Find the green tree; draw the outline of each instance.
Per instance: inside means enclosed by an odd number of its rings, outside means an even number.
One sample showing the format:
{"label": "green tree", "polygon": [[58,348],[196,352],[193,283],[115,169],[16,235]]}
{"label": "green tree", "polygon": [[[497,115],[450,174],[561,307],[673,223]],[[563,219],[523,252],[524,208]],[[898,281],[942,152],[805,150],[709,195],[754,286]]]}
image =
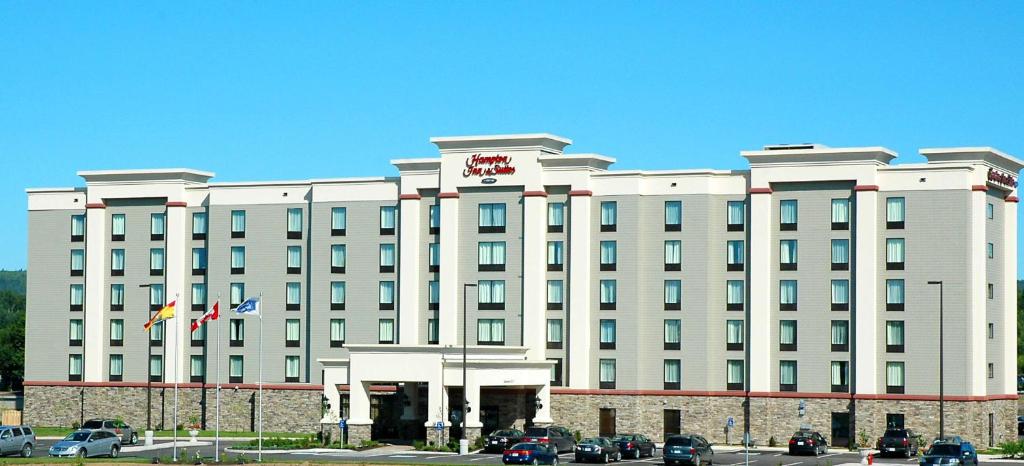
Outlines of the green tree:
{"label": "green tree", "polygon": [[25,319],[25,299],[24,295],[11,291],[0,291],[0,390],[21,390],[24,378]]}

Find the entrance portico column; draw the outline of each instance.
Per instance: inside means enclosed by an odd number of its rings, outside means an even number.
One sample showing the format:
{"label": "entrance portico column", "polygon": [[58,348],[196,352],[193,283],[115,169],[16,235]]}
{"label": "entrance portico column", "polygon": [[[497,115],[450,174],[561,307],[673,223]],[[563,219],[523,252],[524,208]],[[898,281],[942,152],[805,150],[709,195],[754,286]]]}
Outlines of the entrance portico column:
{"label": "entrance portico column", "polygon": [[470,370],[467,374],[467,379],[464,384],[464,389],[466,394],[468,406],[468,413],[464,413],[465,421],[464,425],[465,429],[465,438],[472,444],[481,434],[483,425],[480,420],[481,400],[479,382],[475,375],[475,371]]}
{"label": "entrance portico column", "polygon": [[550,391],[550,385],[546,384],[537,387],[536,398],[534,401],[540,404],[539,408],[536,411],[532,422],[536,425],[543,426],[551,425],[554,421],[551,417],[550,404],[551,406]]}
{"label": "entrance portico column", "polygon": [[349,435],[349,443],[357,445],[362,441],[371,439],[371,428],[373,421],[370,415],[370,411],[369,382],[353,379],[350,384],[349,389],[350,403],[349,407],[350,411],[350,417],[347,422]]}

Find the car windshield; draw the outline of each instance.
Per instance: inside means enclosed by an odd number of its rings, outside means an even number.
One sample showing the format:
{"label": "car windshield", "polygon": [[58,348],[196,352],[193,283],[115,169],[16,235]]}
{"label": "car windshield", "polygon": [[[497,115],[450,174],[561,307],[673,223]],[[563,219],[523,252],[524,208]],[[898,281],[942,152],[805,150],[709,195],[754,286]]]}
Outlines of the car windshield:
{"label": "car windshield", "polygon": [[539,446],[537,444],[533,443],[519,443],[512,447],[513,450],[537,450]]}
{"label": "car windshield", "polygon": [[82,426],[83,429],[98,429],[102,427],[102,421],[96,420],[92,420],[85,422]]}
{"label": "car windshield", "polygon": [[960,447],[957,445],[934,445],[928,450],[927,455],[957,456],[960,452]]}
{"label": "car windshield", "polygon": [[525,432],[525,436],[538,437],[544,437],[548,436],[548,432],[546,428],[527,428]]}
{"label": "car windshield", "polygon": [[68,435],[62,440],[67,441],[71,441],[80,442],[85,441],[90,437],[90,432],[74,432]]}
{"label": "car windshield", "polygon": [[810,438],[814,435],[810,432],[800,431],[802,432],[797,432],[793,434],[793,438],[795,439],[800,438]]}
{"label": "car windshield", "polygon": [[907,433],[906,430],[902,430],[895,429],[891,430],[887,430],[884,435],[884,437],[907,437]]}
{"label": "car windshield", "polygon": [[500,430],[495,432],[494,432],[490,435],[493,436],[499,436],[504,437],[517,436],[516,432],[509,430]]}
{"label": "car windshield", "polygon": [[691,438],[687,437],[673,437],[666,440],[666,445],[671,446],[690,446],[692,442],[691,443]]}

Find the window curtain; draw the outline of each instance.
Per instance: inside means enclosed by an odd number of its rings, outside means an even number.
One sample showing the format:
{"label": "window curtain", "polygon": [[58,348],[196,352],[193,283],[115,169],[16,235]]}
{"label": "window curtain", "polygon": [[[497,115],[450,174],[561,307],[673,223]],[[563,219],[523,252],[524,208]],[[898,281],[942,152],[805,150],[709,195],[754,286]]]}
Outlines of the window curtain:
{"label": "window curtain", "polygon": [[547,285],[547,303],[563,303],[563,295],[562,280],[548,280]]}
{"label": "window curtain", "polygon": [[286,340],[295,341],[299,340],[300,329],[300,325],[299,320],[295,319],[288,319],[286,322]]}
{"label": "window curtain", "polygon": [[393,337],[394,335],[394,321],[391,319],[381,319],[379,322],[379,341],[394,341]]}
{"label": "window curtain", "polygon": [[797,335],[797,325],[796,321],[789,320],[785,321],[780,321],[780,343],[788,345],[795,344]]}
{"label": "window curtain", "polygon": [[849,262],[849,240],[845,239],[833,239],[831,242],[831,262],[835,264],[843,264]]}
{"label": "window curtain", "polygon": [[229,339],[234,340],[244,340],[244,321],[240,319],[232,319],[231,324],[229,330]]}
{"label": "window curtain", "polygon": [[681,241],[675,240],[670,240],[664,242],[665,254],[665,264],[681,264]]}
{"label": "window curtain", "polygon": [[904,345],[904,321],[888,321],[886,324],[886,335],[887,345]]}
{"label": "window curtain", "polygon": [[84,329],[82,320],[75,319],[70,321],[69,332],[69,339],[74,340],[82,340],[84,333]]}
{"label": "window curtain", "polygon": [[560,241],[550,241],[547,243],[548,249],[548,264],[553,265],[559,265],[563,264],[563,243]]}
{"label": "window curtain", "polygon": [[337,244],[331,246],[331,267],[346,267],[346,246]]}
{"label": "window curtain", "polygon": [[681,224],[682,205],[680,201],[669,201],[665,203],[665,225],[677,225]]}
{"label": "window curtain", "polygon": [[123,320],[110,320],[110,340],[123,340],[124,333]]}
{"label": "window curtain", "polygon": [[302,209],[296,208],[291,208],[287,210],[287,231],[292,232],[298,232],[302,230]]}
{"label": "window curtain", "polygon": [[345,295],[346,288],[345,282],[331,282],[331,304],[340,304],[345,303],[346,296]]}
{"label": "window curtain", "polygon": [[491,327],[488,319],[482,319],[478,321],[478,329],[477,342],[487,342],[491,341]]}
{"label": "window curtain", "polygon": [[124,305],[124,284],[111,284],[111,304],[118,305]]}
{"label": "window curtain", "polygon": [[887,220],[889,222],[900,222],[905,220],[905,199],[901,197],[895,197],[893,198],[887,198],[886,206]]}
{"label": "window curtain", "polygon": [[162,341],[164,332],[164,322],[163,321],[155,323],[151,328],[150,331],[150,341]]}
{"label": "window curtain", "polygon": [[300,304],[300,284],[296,282],[291,282],[286,284],[286,304]]}
{"label": "window curtain", "polygon": [[391,229],[395,228],[396,219],[395,218],[395,207],[381,207],[380,212],[380,228],[385,229]]}
{"label": "window curtain", "polygon": [[836,223],[849,223],[849,206],[850,204],[848,199],[832,199],[831,204],[831,222]]}
{"label": "window curtain", "polygon": [[599,373],[600,382],[615,382],[616,370],[615,364],[615,360],[603,359],[599,362],[600,369]]}
{"label": "window curtain", "polygon": [[84,266],[84,250],[78,249],[72,249],[71,252],[71,270],[83,270]]}
{"label": "window curtain", "polygon": [[110,355],[110,366],[109,371],[110,375],[123,375],[123,355]]}
{"label": "window curtain", "polygon": [[739,280],[729,280],[727,283],[727,304],[742,304],[744,301],[744,288],[743,281]]}
{"label": "window curtain", "polygon": [[780,384],[791,385],[796,385],[796,373],[797,365],[796,361],[780,361]]}
{"label": "window curtain", "polygon": [[848,344],[848,324],[844,321],[833,321],[831,327],[831,344],[838,345],[843,345]]}
{"label": "window curtain", "polygon": [[900,263],[904,262],[904,254],[905,240],[901,238],[890,238],[886,240],[886,261],[890,263]]}
{"label": "window curtain", "polygon": [[616,303],[616,285],[614,280],[600,280],[601,296],[601,303]]}
{"label": "window curtain", "polygon": [[727,220],[728,224],[733,225],[743,224],[745,219],[745,207],[743,201],[729,201],[727,205]]}
{"label": "window curtain", "polygon": [[601,225],[615,225],[617,221],[617,204],[614,202],[601,202]]}
{"label": "window curtain", "polygon": [[847,385],[846,366],[845,362],[839,361],[831,361],[831,385]]}
{"label": "window curtain", "polygon": [[[154,355],[150,357],[149,366],[150,375],[159,377],[162,376],[162,369],[163,367],[162,362],[162,357],[158,355]],[[234,364],[236,357],[238,362],[238,372],[237,376],[241,376],[241,356],[232,356],[230,362]],[[232,371],[231,376],[236,374]]]}
{"label": "window curtain", "polygon": [[331,228],[341,230],[346,229],[347,223],[347,209],[343,207],[336,207],[331,209]]}
{"label": "window curtain", "polygon": [[784,264],[793,264],[797,263],[797,240],[780,240],[780,262]]}
{"label": "window curtain", "polygon": [[206,248],[192,248],[192,269],[204,269],[207,267],[207,263]]}
{"label": "window curtain", "polygon": [[190,356],[190,375],[193,376],[198,377],[202,376],[204,372],[203,367],[203,363],[202,356]]}
{"label": "window curtain", "polygon": [[[191,341],[201,341],[205,340],[207,326],[203,325],[203,326],[198,327],[196,331],[192,332]],[[194,322],[197,320],[193,319],[191,320]]]}
{"label": "window curtain", "polygon": [[734,384],[743,383],[744,377],[743,361],[737,360],[731,360],[727,362],[727,383]]}
{"label": "window curtain", "polygon": [[286,356],[286,377],[295,378],[299,376],[299,356]]}
{"label": "window curtain", "polygon": [[205,213],[194,213],[192,219],[192,232],[195,234],[203,234],[207,233],[207,218]]}
{"label": "window curtain", "polygon": [[345,341],[345,319],[332,319],[330,322],[330,337],[331,341]]}
{"label": "window curtain", "polygon": [[600,343],[612,343],[616,341],[616,322],[613,320],[601,320],[600,325]]}
{"label": "window curtain", "polygon": [[82,375],[82,355],[70,355],[69,360],[69,375]]}
{"label": "window curtain", "polygon": [[124,270],[125,262],[125,251],[122,249],[113,249],[111,257],[111,266],[112,270]]}
{"label": "window curtain", "polygon": [[379,247],[379,266],[394,266],[395,262],[395,245],[390,243],[388,244],[381,244]]}
{"label": "window curtain", "polygon": [[231,232],[240,232],[245,231],[245,222],[246,224],[245,211],[243,210],[235,210],[231,212]]}
{"label": "window curtain", "polygon": [[600,264],[616,264],[616,241],[600,241]]}
{"label": "window curtain", "polygon": [[112,234],[117,235],[125,235],[125,218],[124,214],[116,214],[112,216]]}
{"label": "window curtain", "polygon": [[394,282],[388,281],[380,282],[379,287],[379,303],[390,304],[394,302]]}
{"label": "window curtain", "polygon": [[440,205],[431,205],[429,208],[429,226],[432,228],[439,228],[441,223],[440,214]]}
{"label": "window curtain", "polygon": [[428,281],[428,303],[439,303],[439,281]]}
{"label": "window curtain", "polygon": [[680,383],[680,361],[676,360],[668,360],[664,362],[664,381],[667,383]]}
{"label": "window curtain", "polygon": [[229,376],[234,377],[242,377],[243,373],[243,361],[242,356],[230,356],[229,361]]}
{"label": "window curtain", "polygon": [[505,242],[480,242],[478,245],[478,263],[481,265],[496,265],[505,264]]}
{"label": "window curtain", "polygon": [[205,305],[207,301],[206,300],[206,288],[204,284],[192,284],[191,295],[191,300],[192,304],[196,304]]}
{"label": "window curtain", "polygon": [[85,215],[73,215],[72,218],[72,223],[71,234],[75,236],[85,236]]}
{"label": "window curtain", "polygon": [[301,267],[301,248],[298,246],[287,246],[287,267],[294,268]]}
{"label": "window curtain", "polygon": [[548,203],[548,225],[557,226],[564,225],[564,203]]}
{"label": "window curtain", "polygon": [[480,303],[504,303],[504,281],[498,280],[484,280],[479,282],[478,283],[478,291],[479,295],[478,299]]}
{"label": "window curtain", "polygon": [[664,325],[664,343],[681,343],[681,320],[672,319],[670,320],[665,320]]}
{"label": "window curtain", "polygon": [[241,304],[244,300],[244,284],[238,283],[232,283],[230,286],[230,300],[232,304]]}
{"label": "window curtain", "polygon": [[886,281],[886,291],[887,303],[897,304],[904,303],[904,281],[901,279],[891,279]]}
{"label": "window curtain", "polygon": [[429,342],[438,342],[439,338],[438,319],[428,319],[427,324],[427,334]]}
{"label": "window curtain", "polygon": [[744,263],[744,241],[727,241],[727,256],[728,264],[740,264]]}
{"label": "window curtain", "polygon": [[681,282],[678,280],[665,280],[664,285],[665,291],[664,302],[668,304],[676,304],[680,303],[681,291]]}
{"label": "window curtain", "polygon": [[887,386],[904,386],[904,362],[887,362],[886,367],[886,374]]}
{"label": "window curtain", "polygon": [[788,224],[793,224],[797,223],[798,218],[797,209],[797,200],[783,200],[780,204],[781,223]]}
{"label": "window curtain", "polygon": [[432,243],[428,245],[428,255],[429,265],[438,266],[440,261],[440,247],[439,243]]}
{"label": "window curtain", "polygon": [[162,270],[164,267],[164,250],[161,248],[152,248],[151,251],[151,269],[158,270]]}
{"label": "window curtain", "polygon": [[849,304],[849,284],[848,280],[831,280],[831,302],[835,304]]}
{"label": "window curtain", "polygon": [[231,247],[231,268],[245,268],[245,251],[244,247],[240,246]]}
{"label": "window curtain", "polygon": [[165,233],[165,218],[164,214],[161,213],[157,214],[151,214],[151,234],[158,235]]}
{"label": "window curtain", "polygon": [[479,226],[488,227],[500,227],[505,226],[505,212],[506,214],[505,204],[480,204],[479,209]]}
{"label": "window curtain", "polygon": [[163,305],[165,302],[164,292],[163,285],[149,285],[150,292],[151,304],[156,305]]}
{"label": "window curtain", "polygon": [[780,283],[780,302],[784,304],[795,304],[797,301],[797,282],[794,280],[782,280]]}
{"label": "window curtain", "polygon": [[736,344],[743,343],[744,339],[744,322],[741,320],[729,320],[727,323],[727,343],[734,343]]}
{"label": "window curtain", "polygon": [[560,343],[562,342],[562,321],[558,319],[547,319],[547,342]]}

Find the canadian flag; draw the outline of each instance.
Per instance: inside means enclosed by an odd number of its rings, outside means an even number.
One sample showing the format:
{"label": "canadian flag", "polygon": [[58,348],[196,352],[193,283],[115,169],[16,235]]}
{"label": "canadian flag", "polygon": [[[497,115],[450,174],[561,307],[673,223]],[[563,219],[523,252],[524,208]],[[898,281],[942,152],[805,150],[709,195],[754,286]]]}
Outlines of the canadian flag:
{"label": "canadian flag", "polygon": [[210,320],[217,320],[219,316],[219,301],[220,300],[216,301],[211,309],[205,313],[198,319],[192,322],[191,327],[191,332],[194,332],[207,322]]}

